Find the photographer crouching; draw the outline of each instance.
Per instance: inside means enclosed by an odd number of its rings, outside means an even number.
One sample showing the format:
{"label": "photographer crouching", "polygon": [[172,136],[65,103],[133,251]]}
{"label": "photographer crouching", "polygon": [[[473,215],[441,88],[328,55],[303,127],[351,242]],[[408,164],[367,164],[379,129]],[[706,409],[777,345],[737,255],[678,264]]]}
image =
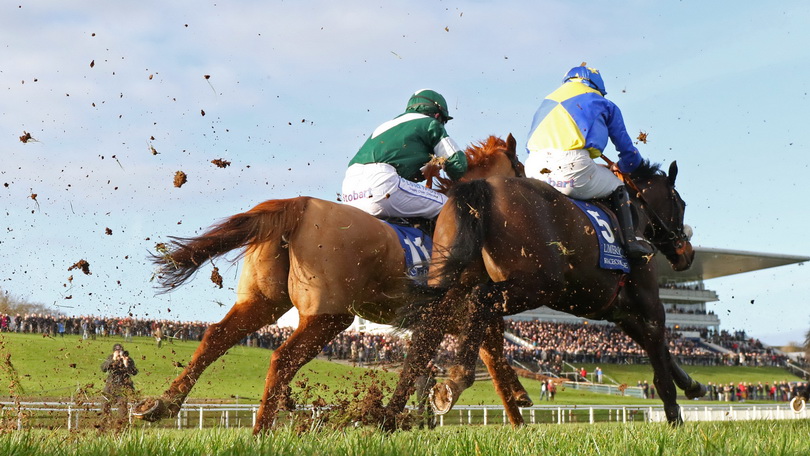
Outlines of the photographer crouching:
{"label": "photographer crouching", "polygon": [[108,417],[114,404],[118,408],[119,420],[118,424],[122,425],[126,423],[128,419],[129,412],[128,408],[129,400],[135,393],[134,384],[130,376],[138,374],[134,360],[129,357],[129,353],[125,350],[121,344],[115,344],[113,348],[113,353],[101,364],[101,371],[108,373],[105,386],[102,392],[106,400],[102,408],[102,414]]}

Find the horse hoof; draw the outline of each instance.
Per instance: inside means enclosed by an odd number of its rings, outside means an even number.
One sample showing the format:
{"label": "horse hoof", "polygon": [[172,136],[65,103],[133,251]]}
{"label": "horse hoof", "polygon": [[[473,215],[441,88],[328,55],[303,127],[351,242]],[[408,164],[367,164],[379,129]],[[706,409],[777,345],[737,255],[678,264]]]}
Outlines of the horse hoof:
{"label": "horse hoof", "polygon": [[150,422],[155,422],[163,418],[167,408],[165,402],[160,399],[146,399],[134,407],[132,414],[133,418],[140,419]]}
{"label": "horse hoof", "polygon": [[702,384],[698,383],[696,387],[688,390],[684,391],[686,397],[691,400],[696,399],[703,397],[707,394],[708,390],[706,386]]}
{"label": "horse hoof", "polygon": [[[429,398],[430,403],[435,415],[444,415],[452,408],[454,395],[452,389],[449,384],[443,383],[436,386],[430,391]],[[439,390],[437,394],[437,389]]]}
{"label": "horse hoof", "polygon": [[805,400],[798,397],[794,397],[790,402],[790,406],[794,413],[800,413],[804,411],[806,407],[806,402]]}
{"label": "horse hoof", "polygon": [[517,393],[514,398],[515,402],[518,407],[525,408],[533,406],[533,402],[529,396],[526,392]]}

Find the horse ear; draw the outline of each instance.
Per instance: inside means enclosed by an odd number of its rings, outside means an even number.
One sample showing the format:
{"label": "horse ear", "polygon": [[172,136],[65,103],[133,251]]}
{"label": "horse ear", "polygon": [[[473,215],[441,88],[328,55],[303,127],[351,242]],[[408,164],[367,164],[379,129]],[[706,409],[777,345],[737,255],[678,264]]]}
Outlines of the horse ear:
{"label": "horse ear", "polygon": [[507,155],[510,156],[516,156],[516,141],[514,137],[510,132],[507,138]]}
{"label": "horse ear", "polygon": [[677,161],[673,161],[670,165],[668,175],[668,179],[671,186],[675,186],[675,182],[678,172]]}

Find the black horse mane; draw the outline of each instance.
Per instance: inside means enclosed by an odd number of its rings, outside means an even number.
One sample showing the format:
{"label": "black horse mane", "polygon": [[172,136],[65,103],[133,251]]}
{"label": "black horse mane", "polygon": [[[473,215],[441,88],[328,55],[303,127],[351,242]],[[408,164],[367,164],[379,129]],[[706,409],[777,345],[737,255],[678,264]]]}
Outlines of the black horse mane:
{"label": "black horse mane", "polygon": [[644,159],[637,169],[630,173],[631,178],[638,179],[647,179],[651,178],[655,176],[661,176],[665,175],[665,171],[661,170],[661,165],[658,163],[651,163],[648,159]]}

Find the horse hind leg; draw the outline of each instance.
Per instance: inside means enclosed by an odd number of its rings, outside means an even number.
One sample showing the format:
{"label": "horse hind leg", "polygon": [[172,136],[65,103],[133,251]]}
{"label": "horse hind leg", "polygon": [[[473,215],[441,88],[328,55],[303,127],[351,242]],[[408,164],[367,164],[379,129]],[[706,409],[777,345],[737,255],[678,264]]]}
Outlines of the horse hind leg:
{"label": "horse hind leg", "polygon": [[504,354],[504,324],[503,319],[495,319],[487,329],[484,340],[479,350],[479,355],[486,366],[492,378],[493,384],[503,403],[511,424],[516,427],[525,424],[519,408],[532,406],[533,404],[527,392],[520,382],[514,370],[506,361]]}
{"label": "horse hind leg", "polygon": [[680,407],[677,403],[677,393],[673,368],[674,363],[671,358],[665,336],[665,332],[662,324],[657,324],[638,318],[626,318],[616,322],[622,329],[647,352],[654,374],[653,382],[657,392],[664,405],[664,411],[668,422],[676,426],[684,423],[680,412]]}
{"label": "horse hind leg", "polygon": [[205,369],[246,336],[266,325],[273,323],[281,312],[278,306],[274,306],[265,299],[256,297],[252,299],[237,302],[221,321],[209,326],[191,359],[181,373],[171,384],[161,397],[156,399],[147,399],[136,406],[133,413],[135,417],[150,421],[155,421],[176,416],[187,396]]}
{"label": "horse hind leg", "polygon": [[302,316],[297,329],[292,334],[280,347],[273,352],[266,380],[265,390],[258,410],[256,423],[253,430],[254,434],[259,434],[272,428],[274,422],[278,412],[280,402],[285,401],[289,396],[289,385],[295,375],[301,367],[313,359],[329,341],[350,325],[353,320],[353,316],[349,314],[326,314],[311,316]]}
{"label": "horse hind leg", "polygon": [[[494,320],[529,309],[558,302],[564,290],[562,278],[550,275],[545,270],[542,274],[511,278],[505,281],[488,283],[477,285],[468,296],[459,343],[458,362],[451,370],[449,379],[434,388],[433,408],[439,413],[448,411],[458,398],[459,394],[474,382],[478,349],[483,341],[488,326],[493,324]],[[444,305],[453,306],[453,302],[447,301]]]}
{"label": "horse hind leg", "polygon": [[678,388],[682,389],[686,397],[691,400],[703,397],[707,394],[708,390],[706,386],[695,380],[684,371],[672,355],[668,351],[670,365],[673,375],[674,381]]}

